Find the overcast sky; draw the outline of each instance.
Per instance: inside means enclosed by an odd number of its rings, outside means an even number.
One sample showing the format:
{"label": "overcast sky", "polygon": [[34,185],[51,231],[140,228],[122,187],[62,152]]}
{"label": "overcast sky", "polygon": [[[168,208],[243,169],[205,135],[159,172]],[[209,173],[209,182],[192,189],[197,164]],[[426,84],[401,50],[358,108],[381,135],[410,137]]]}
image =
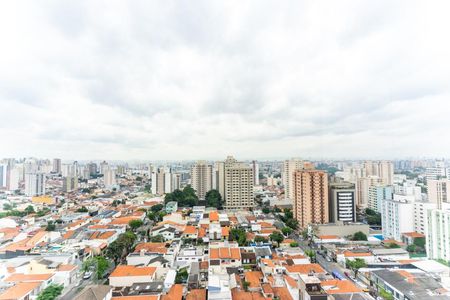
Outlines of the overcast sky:
{"label": "overcast sky", "polygon": [[0,3],[0,157],[60,157],[64,159],[221,159],[231,153],[239,159],[258,159],[291,157],[328,158],[392,158],[433,156],[450,158],[450,1],[260,1],[79,1],[11,1]]}

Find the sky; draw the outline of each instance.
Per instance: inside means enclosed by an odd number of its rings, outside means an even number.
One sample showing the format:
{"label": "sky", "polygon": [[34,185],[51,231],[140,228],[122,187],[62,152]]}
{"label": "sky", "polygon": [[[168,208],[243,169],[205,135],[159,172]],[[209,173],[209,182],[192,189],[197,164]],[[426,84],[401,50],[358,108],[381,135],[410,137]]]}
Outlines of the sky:
{"label": "sky", "polygon": [[0,157],[36,157],[72,159],[151,160],[222,159],[231,154],[240,159],[278,159],[294,157],[350,159],[357,158],[449,157],[450,143],[450,1],[263,1],[169,1],[11,1],[0,3]]}

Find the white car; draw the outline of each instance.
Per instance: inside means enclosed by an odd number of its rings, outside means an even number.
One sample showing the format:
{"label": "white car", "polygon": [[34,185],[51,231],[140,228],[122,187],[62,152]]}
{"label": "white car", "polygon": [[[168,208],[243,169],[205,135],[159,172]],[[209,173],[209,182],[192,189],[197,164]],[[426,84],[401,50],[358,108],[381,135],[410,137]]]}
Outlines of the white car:
{"label": "white car", "polygon": [[84,273],[83,278],[84,279],[89,279],[92,275],[93,274],[92,271],[88,271]]}

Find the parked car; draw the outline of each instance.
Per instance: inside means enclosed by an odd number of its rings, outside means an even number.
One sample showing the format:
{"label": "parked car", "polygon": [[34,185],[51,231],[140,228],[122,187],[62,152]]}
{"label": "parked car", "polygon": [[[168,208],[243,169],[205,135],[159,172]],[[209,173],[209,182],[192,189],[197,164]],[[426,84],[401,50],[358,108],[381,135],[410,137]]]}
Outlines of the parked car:
{"label": "parked car", "polygon": [[88,279],[92,276],[93,272],[92,271],[88,271],[84,273],[83,278],[84,279]]}

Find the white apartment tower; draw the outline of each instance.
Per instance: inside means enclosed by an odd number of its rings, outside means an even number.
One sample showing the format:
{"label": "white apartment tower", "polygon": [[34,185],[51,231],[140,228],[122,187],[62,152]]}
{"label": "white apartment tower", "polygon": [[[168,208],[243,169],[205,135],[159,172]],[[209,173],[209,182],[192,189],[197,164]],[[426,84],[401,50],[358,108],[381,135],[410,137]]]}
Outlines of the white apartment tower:
{"label": "white apartment tower", "polygon": [[206,161],[199,161],[191,167],[191,187],[195,190],[197,195],[199,199],[204,199],[207,192],[212,189],[213,183],[213,169],[212,165],[208,165]]}
{"label": "white apartment tower", "polygon": [[45,175],[42,173],[26,173],[25,176],[25,194],[28,196],[35,196],[44,195],[45,193]]}
{"label": "white apartment tower", "polygon": [[441,179],[437,180],[427,180],[428,197],[428,201],[437,204],[437,208],[441,208],[443,203],[449,203],[450,201],[450,180],[446,179]]}
{"label": "white apartment tower", "polygon": [[442,259],[446,261],[450,261],[450,209],[448,209],[448,205],[444,204],[444,209],[432,209],[427,211],[428,217],[427,219],[428,223],[426,227],[426,246],[427,256],[432,259]]}

